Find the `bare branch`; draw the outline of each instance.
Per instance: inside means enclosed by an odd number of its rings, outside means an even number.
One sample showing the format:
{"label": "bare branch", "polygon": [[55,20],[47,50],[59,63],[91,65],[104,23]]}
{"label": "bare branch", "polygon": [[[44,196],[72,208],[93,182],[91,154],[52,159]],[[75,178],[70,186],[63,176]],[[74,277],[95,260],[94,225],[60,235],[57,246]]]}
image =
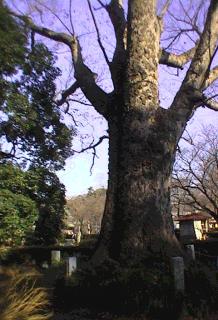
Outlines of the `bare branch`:
{"label": "bare branch", "polygon": [[92,104],[86,102],[76,99],[70,99],[72,98],[68,99],[68,101],[75,102],[85,106],[92,106]]}
{"label": "bare branch", "polygon": [[187,137],[183,135],[181,138],[183,140],[187,142],[188,144],[193,145],[194,145],[194,141],[193,138],[187,130],[185,130],[185,132],[187,135]]}
{"label": "bare branch", "polygon": [[183,69],[183,66],[191,60],[194,56],[198,44],[197,42],[196,46],[183,53],[179,55],[177,55],[168,52],[163,49],[161,50],[159,62],[161,64],[176,68]]}
{"label": "bare branch", "polygon": [[114,28],[115,33],[116,37],[116,40],[121,43],[124,39],[123,38],[126,26],[126,21],[124,13],[124,10],[122,6],[122,1],[120,0],[111,0],[110,4],[106,6],[106,9],[108,13]]}
{"label": "bare branch", "polygon": [[181,194],[183,198],[183,204],[194,206],[199,210],[206,211],[210,214],[218,221],[218,191],[217,176],[218,172],[217,161],[217,137],[216,128],[212,127],[204,128],[200,135],[197,143],[190,144],[188,149],[182,149],[178,155],[176,163],[174,167],[172,185],[173,189],[179,198]]}
{"label": "bare branch", "polygon": [[164,19],[163,18],[167,11],[171,3],[171,0],[167,0],[160,13],[159,16],[160,19]]}
{"label": "bare branch", "polygon": [[200,90],[204,87],[204,84],[208,76],[210,66],[215,53],[217,44],[218,36],[218,1],[211,1],[211,4],[208,10],[207,20],[197,49],[194,57],[187,74],[184,82],[183,86]]}
{"label": "bare branch", "polygon": [[77,81],[73,83],[69,88],[62,92],[62,96],[60,100],[57,101],[57,105],[59,106],[65,103],[68,96],[69,96],[75,92],[79,87],[79,85]]}
{"label": "bare branch", "polygon": [[[216,98],[218,96],[217,94],[213,96],[209,97],[208,98],[205,94],[198,91],[198,101],[195,105],[195,109],[197,109],[199,107],[205,107],[205,106],[212,110],[217,111],[218,111],[218,101],[217,101],[213,98]],[[197,96],[197,91],[195,93]]]}
{"label": "bare branch", "polygon": [[106,4],[105,6],[101,0],[97,0],[100,5],[104,8],[106,8]]}
{"label": "bare branch", "polygon": [[69,4],[69,8],[70,22],[73,34],[75,37],[75,33],[72,17],[72,0],[70,0]]}
{"label": "bare branch", "polygon": [[75,73],[75,77],[78,82],[81,89],[88,100],[90,101],[97,111],[105,117],[107,117],[107,115],[108,109],[107,111],[108,103],[108,96],[95,82],[97,75],[94,73],[84,64],[82,56],[81,49],[78,39],[74,38],[73,37],[73,41],[71,43],[71,50],[74,66]]}
{"label": "bare branch", "polygon": [[206,81],[205,82],[203,89],[204,90],[209,87],[212,83],[218,79],[218,66],[215,67],[210,71]]}
{"label": "bare branch", "polygon": [[186,187],[181,184],[181,186],[180,186],[183,190],[187,192],[187,193],[193,200],[196,205],[197,203],[197,206],[196,208],[200,209],[198,208],[200,208],[204,211],[205,211],[210,214],[210,215],[216,219],[217,219],[217,217],[214,211],[212,210],[207,206],[201,203],[195,195],[196,194],[192,193],[189,187]]}
{"label": "bare branch", "polygon": [[92,141],[92,142],[88,147],[84,148],[79,151],[72,150],[76,153],[82,153],[88,150],[92,150],[93,151],[92,154],[93,154],[92,163],[90,169],[90,174],[92,174],[92,170],[94,166],[96,156],[97,157],[98,157],[96,151],[96,147],[100,145],[101,144],[103,140],[108,139],[109,139],[109,137],[105,135],[101,136],[103,137],[100,137],[98,141],[94,144],[92,143],[95,141]]}
{"label": "bare branch", "polygon": [[113,58],[111,64],[111,69],[110,67],[112,79],[114,85],[115,91],[118,91],[121,86],[121,81],[123,81],[123,70],[125,66],[126,58],[126,42],[125,44],[126,38],[125,40],[126,34],[125,35],[126,27],[126,21],[123,7],[122,6],[122,0],[111,0],[110,4],[105,6],[104,6],[107,11],[113,26],[115,34],[116,40],[116,45]]}
{"label": "bare branch", "polygon": [[100,137],[98,141],[97,141],[94,145],[92,140],[92,142],[89,146],[84,148],[79,151],[73,150],[75,153],[82,153],[88,150],[90,150],[94,149],[99,145],[101,144],[103,140],[108,139],[109,139],[109,137],[105,135],[101,136],[103,137]]}
{"label": "bare branch", "polygon": [[76,38],[65,33],[54,32],[54,31],[34,24],[31,18],[17,14],[13,12],[9,11],[10,14],[18,18],[24,22],[30,29],[41,35],[50,39],[64,43],[70,47],[75,71],[75,77],[79,86],[87,98],[92,104],[99,113],[106,117],[107,115],[108,96],[95,82],[96,78],[96,74],[95,74],[84,64],[79,43]]}
{"label": "bare branch", "polygon": [[96,30],[98,43],[100,47],[106,61],[106,62],[110,68],[110,62],[107,55],[104,47],[101,41],[100,34],[97,24],[94,13],[93,12],[90,2],[90,0],[87,0],[89,8],[93,21],[94,25]]}
{"label": "bare branch", "polygon": [[34,24],[34,23],[30,17],[25,16],[17,14],[11,11],[9,11],[10,14],[18,18],[25,23],[25,25],[29,27],[30,29],[43,36],[48,38],[65,44],[71,47],[72,38],[73,37],[65,33],[58,32],[54,32],[53,30]]}
{"label": "bare branch", "polygon": [[[52,15],[56,17],[56,18],[69,33],[73,36],[74,34],[72,32],[64,22],[59,16],[58,14],[57,14],[46,5],[44,3],[40,3],[40,5],[46,9],[50,12],[51,12]],[[36,8],[37,9],[38,9],[37,5]]]}
{"label": "bare branch", "polygon": [[73,114],[69,112],[70,106],[70,105],[69,101],[66,101],[67,107],[65,111],[63,112],[68,115],[72,118],[72,119],[75,126],[77,127],[79,122],[77,121],[76,120]]}
{"label": "bare branch", "polygon": [[209,98],[204,95],[202,97],[202,102],[201,106],[205,106],[212,110],[217,111],[218,111],[218,101],[215,100],[209,97]]}
{"label": "bare branch", "polygon": [[177,129],[182,131],[184,128],[184,124],[192,115],[193,111],[196,107],[202,100],[202,96],[200,93],[203,89],[205,85],[206,80],[208,79],[209,71],[214,54],[216,51],[218,36],[218,1],[212,1],[208,10],[207,17],[204,29],[194,56],[191,63],[188,71],[179,91],[175,97],[173,102],[171,106],[171,110],[177,118]]}
{"label": "bare branch", "polygon": [[201,10],[203,3],[203,1],[201,1],[194,14],[192,18],[190,15],[190,12],[194,13],[191,11],[193,10],[186,9],[184,5],[183,1],[179,1],[180,5],[182,9],[185,14],[185,18],[182,18],[182,19],[177,16],[175,16],[172,12],[168,11],[169,15],[174,19],[176,23],[178,22],[182,22],[183,25],[189,25],[193,31],[195,31],[198,35],[200,38],[201,34],[201,33],[197,25],[197,22],[198,16]]}

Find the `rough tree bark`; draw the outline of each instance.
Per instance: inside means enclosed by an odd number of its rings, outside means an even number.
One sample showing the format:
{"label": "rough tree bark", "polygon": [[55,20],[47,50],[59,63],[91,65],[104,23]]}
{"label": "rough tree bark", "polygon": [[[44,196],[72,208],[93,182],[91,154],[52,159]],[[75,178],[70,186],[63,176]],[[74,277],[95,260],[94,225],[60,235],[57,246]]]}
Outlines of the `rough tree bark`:
{"label": "rough tree bark", "polygon": [[[215,110],[218,110],[216,101],[208,100],[203,92],[218,76],[218,68],[211,69],[211,63],[217,51],[218,27],[218,1],[211,1],[208,11],[204,29],[200,36],[200,41],[191,49],[179,55],[166,51],[160,47],[160,37],[162,30],[162,17],[167,8],[166,5],[159,16],[156,15],[156,0],[143,1],[139,0],[129,0],[127,22],[121,0],[112,0],[106,5],[100,0],[98,1],[107,11],[115,31],[116,43],[113,59],[109,60],[100,39],[99,43],[109,67],[115,90],[108,95],[96,84],[94,75],[84,63],[79,42],[75,36],[56,32],[36,25],[31,19],[14,13],[11,13],[23,21],[27,26],[41,35],[66,44],[71,50],[76,82],[61,95],[65,99],[79,87],[98,112],[105,117],[108,122],[109,132],[109,178],[107,196],[101,232],[94,259],[101,259],[108,257],[124,262],[130,259],[134,262],[148,252],[164,252],[169,255],[178,254],[179,246],[174,235],[170,206],[170,179],[175,156],[176,147],[188,121],[197,107],[203,104]],[[158,63],[181,69],[188,61],[191,61],[187,74],[170,108],[166,110],[160,107],[158,96]]]}

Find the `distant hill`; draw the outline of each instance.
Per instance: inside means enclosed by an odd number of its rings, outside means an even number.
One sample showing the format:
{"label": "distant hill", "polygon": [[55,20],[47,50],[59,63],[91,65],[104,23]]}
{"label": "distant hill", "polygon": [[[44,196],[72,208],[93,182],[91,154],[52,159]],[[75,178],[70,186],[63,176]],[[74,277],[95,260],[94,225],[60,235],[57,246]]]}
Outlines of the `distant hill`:
{"label": "distant hill", "polygon": [[93,188],[89,188],[88,194],[84,195],[80,195],[67,200],[67,217],[66,224],[72,224],[76,226],[80,225],[85,233],[87,232],[88,224],[90,224],[93,233],[99,232],[103,213],[106,195],[106,189],[102,188],[95,190]]}

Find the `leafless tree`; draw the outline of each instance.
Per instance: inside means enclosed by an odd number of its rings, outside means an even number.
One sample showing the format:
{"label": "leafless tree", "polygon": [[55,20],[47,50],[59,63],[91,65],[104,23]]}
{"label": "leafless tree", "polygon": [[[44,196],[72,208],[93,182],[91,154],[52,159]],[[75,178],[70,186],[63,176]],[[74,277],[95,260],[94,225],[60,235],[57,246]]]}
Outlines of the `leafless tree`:
{"label": "leafless tree", "polygon": [[[173,226],[170,207],[170,180],[177,146],[189,120],[200,105],[218,111],[216,92],[209,90],[218,78],[217,53],[218,27],[218,1],[184,1],[177,0],[160,2],[158,6],[156,0],[133,0],[129,1],[115,0],[92,0],[80,2],[84,9],[90,10],[88,20],[92,22],[92,31],[95,35],[98,49],[104,59],[104,69],[110,73],[113,89],[109,92],[108,87],[99,81],[99,73],[97,76],[95,65],[87,56],[89,49],[87,45],[91,30],[87,30],[88,35],[85,39],[78,34],[79,27],[83,26],[83,22],[77,24],[71,11],[67,21],[56,12],[55,16],[59,23],[58,32],[54,24],[51,28],[40,25],[38,20],[14,11],[10,13],[35,33],[43,37],[65,45],[70,52],[75,81],[62,93],[61,101],[67,103],[79,89],[99,114],[106,119],[108,125],[109,147],[109,177],[106,201],[100,237],[93,261],[107,257],[134,263],[148,252],[164,250],[170,255],[178,254],[180,248],[173,231]],[[182,80],[181,84],[167,108],[163,108],[159,100],[158,65],[168,68],[168,76],[172,75],[174,81],[180,69]],[[102,35],[107,26],[101,18],[100,11],[106,14],[106,20],[113,28],[111,36],[115,41],[114,50],[106,44],[106,40]],[[99,61],[94,51],[93,61]],[[124,5],[128,6],[127,15],[124,9]],[[69,5],[74,4],[69,0]]]}
{"label": "leafless tree", "polygon": [[93,190],[85,195],[81,195],[68,200],[67,204],[68,212],[68,220],[75,224],[80,224],[81,228],[84,233],[88,233],[87,232],[88,223],[91,227],[94,234],[99,228],[101,224],[102,217],[104,209],[106,190],[103,188],[99,188],[101,189]]}
{"label": "leafless tree", "polygon": [[178,206],[178,200],[182,206],[187,205],[191,210],[195,210],[210,214],[214,219],[218,221],[218,141],[217,130],[213,127],[207,127],[201,132],[200,136],[198,136],[196,141],[190,137],[188,138],[189,143],[188,148],[181,149],[178,155],[174,170],[173,179],[173,191],[177,190],[176,195],[174,192],[174,199]]}

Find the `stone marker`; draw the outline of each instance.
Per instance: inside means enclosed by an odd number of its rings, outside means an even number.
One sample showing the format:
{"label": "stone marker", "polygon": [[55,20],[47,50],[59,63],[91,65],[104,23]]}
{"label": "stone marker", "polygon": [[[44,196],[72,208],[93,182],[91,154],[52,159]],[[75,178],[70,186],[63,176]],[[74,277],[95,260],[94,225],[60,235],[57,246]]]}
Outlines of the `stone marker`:
{"label": "stone marker", "polygon": [[45,262],[43,262],[41,266],[43,267],[41,268],[48,269],[49,267],[49,266],[46,260]]}
{"label": "stone marker", "polygon": [[68,257],[67,260],[67,276],[71,276],[73,272],[75,272],[77,268],[77,257],[73,256],[75,257]]}
{"label": "stone marker", "polygon": [[195,260],[195,249],[193,244],[189,244],[191,245],[186,245],[186,248],[188,255],[191,259],[191,260]]}
{"label": "stone marker", "polygon": [[82,232],[81,234],[81,229],[80,226],[76,236],[76,240],[77,244],[80,244],[81,240]]}
{"label": "stone marker", "polygon": [[61,255],[59,250],[52,250],[51,253],[51,264],[55,264],[60,262],[61,258]]}
{"label": "stone marker", "polygon": [[182,257],[172,257],[171,262],[172,260],[172,266],[174,278],[174,282],[175,288],[177,291],[184,292],[185,287],[184,278],[184,261]]}

